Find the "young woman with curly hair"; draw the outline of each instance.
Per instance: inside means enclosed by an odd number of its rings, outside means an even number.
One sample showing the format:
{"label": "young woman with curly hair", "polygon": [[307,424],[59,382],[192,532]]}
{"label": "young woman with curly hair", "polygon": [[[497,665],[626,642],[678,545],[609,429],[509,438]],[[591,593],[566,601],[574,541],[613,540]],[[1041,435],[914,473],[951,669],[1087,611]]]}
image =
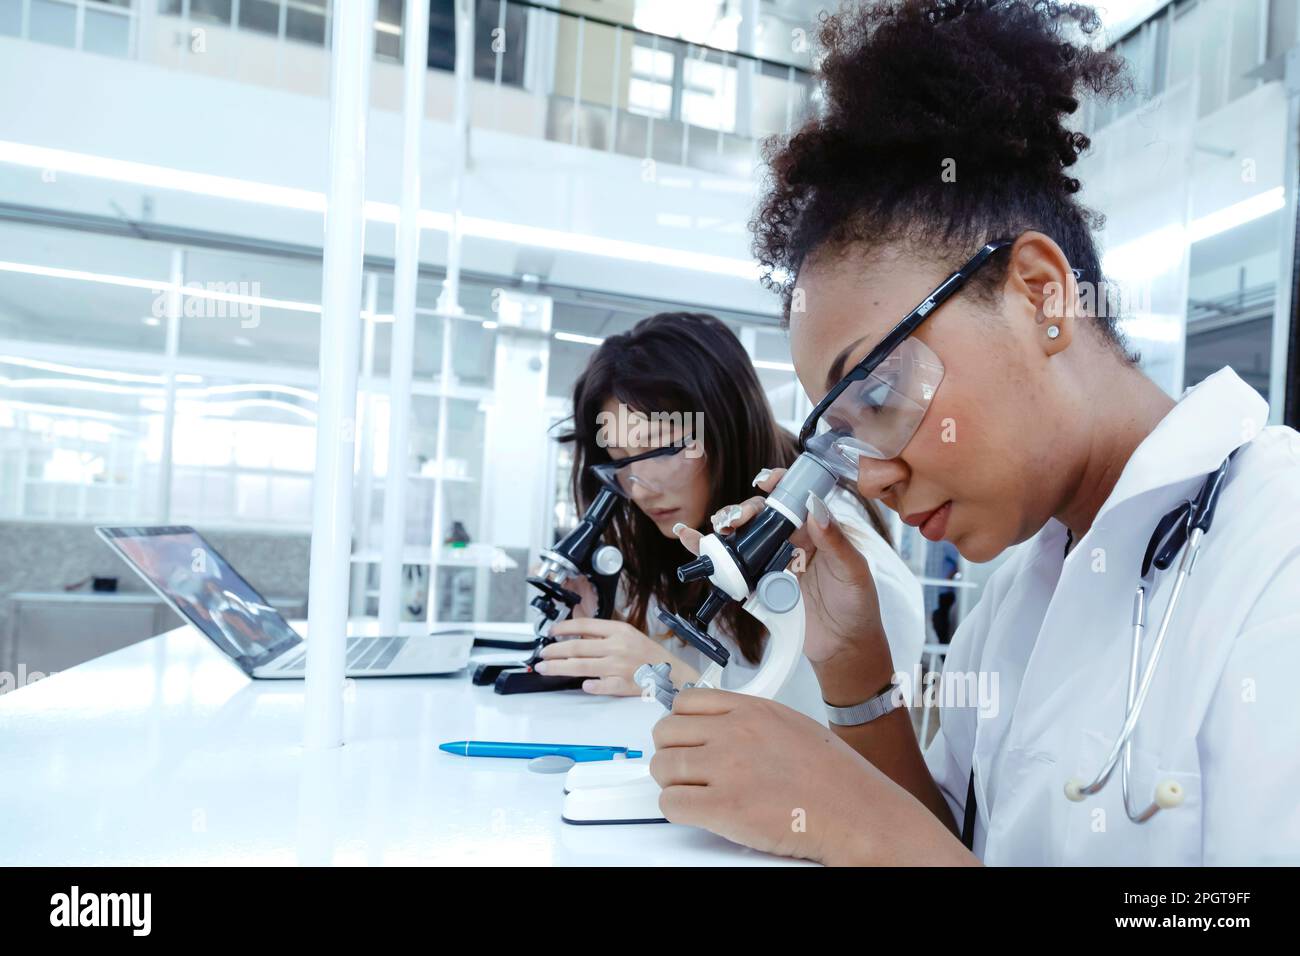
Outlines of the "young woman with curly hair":
{"label": "young woman with curly hair", "polygon": [[[771,187],[754,223],[758,256],[786,299],[795,371],[818,406],[803,432],[830,431],[838,452],[857,464],[857,490],[893,509],[929,539],[950,541],[970,561],[986,561],[1015,546],[953,637],[941,686],[941,732],[923,752],[903,710],[894,708],[885,628],[870,597],[870,572],[816,500],[804,532],[813,556],[804,580],[827,598],[809,611],[806,648],[832,716],[829,730],[777,704],[719,691],[685,690],[656,730],[652,769],[666,816],[766,850],[834,863],[1193,864],[1300,862],[1300,705],[1287,677],[1300,669],[1300,435],[1266,426],[1266,402],[1226,367],[1174,400],[1146,377],[1128,354],[1115,318],[1099,313],[1100,257],[1070,169],[1089,141],[1067,123],[1083,95],[1122,92],[1122,62],[1094,42],[1099,19],[1087,5],[1021,0],[897,0],[850,7],[823,22],[820,111],[770,152]],[[1149,541],[1197,542],[1210,509],[1184,503],[1220,489],[1212,526],[1174,613],[1159,667],[1150,664],[1158,624],[1170,602],[1178,565],[1142,576]],[[1135,637],[1134,604],[1140,582],[1150,614],[1146,639]],[[1133,690],[1144,703],[1127,748],[1121,730]]]}

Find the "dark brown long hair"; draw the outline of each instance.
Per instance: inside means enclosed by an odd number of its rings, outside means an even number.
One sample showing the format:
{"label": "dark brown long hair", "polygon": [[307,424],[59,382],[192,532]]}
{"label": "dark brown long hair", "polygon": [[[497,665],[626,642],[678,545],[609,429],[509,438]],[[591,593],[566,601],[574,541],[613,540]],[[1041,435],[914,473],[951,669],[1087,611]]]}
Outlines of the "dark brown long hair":
{"label": "dark brown long hair", "polygon": [[[750,482],[762,468],[788,467],[798,455],[796,440],[777,424],[749,357],[735,335],[717,318],[704,313],[662,313],[641,321],[628,332],[606,338],[574,385],[572,429],[559,437],[575,446],[571,482],[575,502],[584,510],[598,492],[599,482],[589,474],[588,465],[611,460],[607,449],[597,441],[599,414],[611,398],[640,413],[680,413],[686,422],[702,412],[703,440],[710,481],[708,515],[728,504],[742,502],[756,493]],[[691,557],[679,542],[665,537],[637,507],[626,507],[611,522],[611,539],[625,555],[626,621],[645,632],[650,599],[677,613],[693,612],[703,598],[708,582],[678,583],[674,570]],[[749,663],[760,661],[766,630],[753,618],[731,603],[719,617]],[[866,503],[873,526],[888,540],[888,532],[873,503]]]}

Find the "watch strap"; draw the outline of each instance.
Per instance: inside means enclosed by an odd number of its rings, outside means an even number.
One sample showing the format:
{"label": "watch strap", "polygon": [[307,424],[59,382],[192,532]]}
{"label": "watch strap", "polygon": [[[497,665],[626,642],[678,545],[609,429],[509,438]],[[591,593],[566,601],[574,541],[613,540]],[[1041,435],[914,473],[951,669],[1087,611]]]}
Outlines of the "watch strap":
{"label": "watch strap", "polygon": [[868,723],[893,711],[901,705],[896,692],[896,685],[891,682],[885,689],[865,701],[846,707],[833,706],[823,701],[829,722],[838,726],[858,726]]}

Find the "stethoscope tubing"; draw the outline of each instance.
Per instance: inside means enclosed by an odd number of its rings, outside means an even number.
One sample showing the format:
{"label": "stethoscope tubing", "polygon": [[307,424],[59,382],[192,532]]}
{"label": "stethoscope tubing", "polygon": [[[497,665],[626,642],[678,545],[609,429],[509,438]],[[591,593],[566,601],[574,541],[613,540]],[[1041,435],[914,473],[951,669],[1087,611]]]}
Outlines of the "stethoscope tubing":
{"label": "stethoscope tubing", "polygon": [[[1159,798],[1137,814],[1132,810],[1129,799],[1132,738],[1146,700],[1185,584],[1191,573],[1205,533],[1201,527],[1194,527],[1190,533],[1178,568],[1169,601],[1162,616],[1151,651],[1139,682],[1138,667],[1145,630],[1146,606],[1145,585],[1138,587],[1134,602],[1133,643],[1131,653],[1124,724],[1101,770],[1091,782],[1085,785],[1067,784],[1067,793],[1073,801],[1101,792],[1119,761],[1123,761],[1121,775],[1124,805],[1127,814],[1134,823],[1146,822],[1160,810],[1177,804]],[[1175,785],[1171,793],[1181,796]]]}

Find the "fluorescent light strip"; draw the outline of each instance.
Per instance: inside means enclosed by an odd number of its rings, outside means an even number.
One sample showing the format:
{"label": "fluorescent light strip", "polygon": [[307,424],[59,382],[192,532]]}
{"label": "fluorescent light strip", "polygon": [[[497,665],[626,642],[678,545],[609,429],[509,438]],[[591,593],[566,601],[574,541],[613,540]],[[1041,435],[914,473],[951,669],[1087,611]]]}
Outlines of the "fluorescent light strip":
{"label": "fluorescent light strip", "polygon": [[265,392],[281,394],[295,397],[315,403],[319,400],[316,393],[308,390],[292,386],[269,383],[249,383],[213,386],[199,389],[189,389],[181,390],[180,394],[187,396],[199,394],[204,395],[222,395]]}
{"label": "fluorescent light strip", "polygon": [[524,244],[579,253],[732,276],[756,281],[762,273],[755,262],[626,241],[466,216],[461,219],[465,234],[480,238]]}
{"label": "fluorescent light strip", "polygon": [[599,337],[595,337],[565,332],[556,332],[552,334],[555,340],[594,346],[599,346],[603,343],[604,339]]}
{"label": "fluorescent light strip", "polygon": [[120,385],[97,381],[34,378],[14,379],[0,376],[0,386],[16,389],[53,389],[123,395],[157,395],[158,387],[151,388],[140,385]]}
{"label": "fluorescent light strip", "polygon": [[1174,267],[1182,256],[1184,247],[1219,235],[1277,211],[1285,206],[1285,188],[1279,186],[1195,219],[1184,229],[1176,224],[1170,224],[1139,236],[1107,252],[1103,258],[1103,271],[1116,278],[1133,280],[1164,272]]}
{"label": "fluorescent light strip", "polygon": [[[0,162],[151,187],[318,213],[325,212],[326,200],[324,193],[176,169],[0,140]],[[698,253],[640,243],[462,215],[460,223],[464,235],[493,240],[527,244],[598,256],[751,279],[759,277],[759,266],[752,261]],[[395,203],[365,202],[365,217],[375,221],[397,224],[400,211]],[[449,213],[421,209],[419,217],[421,228],[450,232],[454,217]]]}
{"label": "fluorescent light strip", "polygon": [[[64,405],[55,405],[14,400],[5,400],[8,408],[36,414],[47,415],[52,418],[78,420],[87,419],[110,422],[123,422],[136,417],[110,412],[81,408],[70,408]],[[147,403],[149,399],[143,399],[142,404]],[[0,378],[0,382],[8,381]]]}
{"label": "fluorescent light strip", "polygon": [[273,399],[238,399],[210,402],[199,402],[188,398],[178,399],[178,409],[181,402],[198,404],[198,410],[184,409],[185,414],[204,418],[229,417],[241,410],[257,408],[291,413],[309,423],[316,423],[318,413],[291,403]]}
{"label": "fluorescent light strip", "polygon": [[1283,186],[1279,186],[1194,220],[1189,227],[1189,242],[1194,243],[1217,235],[1282,209],[1285,205],[1285,190]]}
{"label": "fluorescent light strip", "polygon": [[166,287],[167,291],[176,290],[182,297],[222,301],[292,311],[308,312],[319,314],[323,310],[320,305],[312,303],[233,293],[208,290],[187,284],[178,288],[169,283]]}
{"label": "fluorescent light strip", "polygon": [[752,363],[755,368],[771,370],[794,372],[795,370],[793,364],[781,362],[762,360],[752,360]]}
{"label": "fluorescent light strip", "polygon": [[85,281],[146,290],[159,294],[166,292],[178,292],[182,298],[208,299],[292,311],[306,312],[319,314],[322,306],[312,303],[204,289],[193,285],[177,285],[168,281],[116,275],[9,261],[0,261],[0,271],[76,281]]}
{"label": "fluorescent light strip", "polygon": [[6,355],[0,357],[0,364],[4,364],[28,368],[36,370],[120,382],[130,382],[159,385],[164,384],[164,378],[160,376],[81,368],[76,366]]}
{"label": "fluorescent light strip", "polygon": [[157,293],[166,292],[169,282],[129,277],[71,269],[43,266],[34,264],[5,261],[0,261],[0,272],[11,272],[44,277],[94,282],[125,287],[144,289]]}
{"label": "fluorescent light strip", "polygon": [[292,187],[276,186],[253,181],[173,169],[167,167],[0,140],[0,161],[36,168],[134,184],[320,213],[324,212],[326,203],[323,193]]}

